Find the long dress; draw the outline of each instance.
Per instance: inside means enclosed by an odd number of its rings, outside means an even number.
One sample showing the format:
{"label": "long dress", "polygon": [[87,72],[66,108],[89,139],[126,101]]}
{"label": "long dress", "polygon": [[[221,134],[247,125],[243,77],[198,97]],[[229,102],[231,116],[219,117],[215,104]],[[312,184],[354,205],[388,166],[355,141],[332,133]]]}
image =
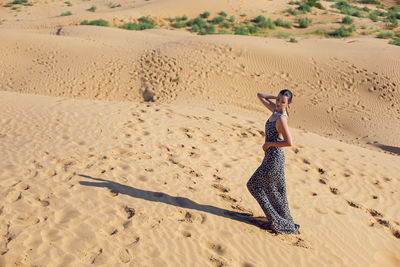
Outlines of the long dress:
{"label": "long dress", "polygon": [[[291,216],[286,195],[286,188],[284,168],[285,159],[285,155],[282,147],[269,147],[265,153],[264,159],[247,183],[247,188],[253,196],[258,202],[265,214],[273,230],[279,233],[294,234],[298,234],[299,225],[295,224]],[[279,136],[279,134],[276,129],[276,120],[272,121],[267,121],[265,127],[265,142],[274,142],[283,141]]]}

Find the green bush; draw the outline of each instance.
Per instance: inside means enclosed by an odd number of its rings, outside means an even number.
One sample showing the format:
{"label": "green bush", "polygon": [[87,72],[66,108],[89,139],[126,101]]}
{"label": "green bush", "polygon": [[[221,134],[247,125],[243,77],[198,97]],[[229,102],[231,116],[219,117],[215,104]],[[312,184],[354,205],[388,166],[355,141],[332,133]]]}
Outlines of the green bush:
{"label": "green bush", "polygon": [[345,24],[352,24],[354,20],[350,17],[349,16],[345,16],[344,18],[343,16],[342,23]]}
{"label": "green bush", "polygon": [[119,7],[122,5],[118,3],[118,4],[110,2],[108,5],[110,8],[114,8]]}
{"label": "green bush", "polygon": [[215,25],[211,24],[210,25],[206,27],[206,33],[209,34],[214,34],[216,30],[215,27]]}
{"label": "green bush", "polygon": [[223,17],[227,17],[227,15],[224,11],[220,11],[222,12],[219,12],[219,15]]}
{"label": "green bush", "polygon": [[311,8],[308,4],[302,3],[304,4],[300,4],[297,8],[299,10],[305,12],[303,13],[311,12]]}
{"label": "green bush", "polygon": [[370,12],[371,10],[366,6],[362,8],[362,11],[366,12]]}
{"label": "green bush", "polygon": [[99,20],[93,20],[89,22],[90,21],[85,20],[80,23],[82,25],[90,25],[99,26],[103,26],[107,27],[110,26],[108,21],[101,19],[97,19]]}
{"label": "green bush", "polygon": [[355,30],[355,26],[353,25],[348,28],[346,28],[343,26],[337,29],[327,33],[327,36],[330,37],[339,38],[351,36],[353,31]]}
{"label": "green bush", "polygon": [[389,44],[400,46],[400,38],[396,38],[395,40],[391,41],[389,41]]}
{"label": "green bush", "polygon": [[219,24],[225,20],[225,17],[223,16],[216,16],[218,17],[214,17],[211,21],[211,23],[215,24]]}
{"label": "green bush", "polygon": [[209,17],[210,16],[210,12],[207,11],[203,13],[199,16],[202,18],[206,18],[205,19]]}
{"label": "green bush", "polygon": [[185,28],[187,26],[185,22],[176,22],[171,25],[175,28]]}
{"label": "green bush", "polygon": [[311,7],[315,7],[321,9],[325,9],[319,1],[320,0],[306,0],[305,3],[306,4]]}
{"label": "green bush", "polygon": [[318,29],[310,33],[313,33],[311,34],[326,35],[327,34],[325,30],[320,28],[318,28]]}
{"label": "green bush", "polygon": [[196,32],[200,31],[200,27],[196,24],[194,24],[190,30],[192,32]]}
{"label": "green bush", "polygon": [[253,21],[254,22],[258,24],[266,21],[266,18],[262,15],[260,15],[256,17]]}
{"label": "green bush", "polygon": [[391,11],[387,13],[386,18],[383,19],[383,21],[389,23],[385,26],[387,26],[387,28],[392,29],[396,28],[398,25],[397,14],[395,12]]}
{"label": "green bush", "polygon": [[291,29],[292,27],[292,23],[288,21],[284,21],[279,18],[278,19],[274,21],[275,25],[277,26],[286,28]]}
{"label": "green bush", "polygon": [[291,8],[290,8],[286,10],[283,11],[292,15],[297,15],[303,12],[299,12]]}
{"label": "green bush", "polygon": [[248,29],[243,26],[241,26],[237,27],[234,31],[234,34],[237,35],[247,35],[249,34]]}
{"label": "green bush", "polygon": [[226,21],[223,22],[219,25],[223,28],[231,28],[232,26],[232,24],[230,22]]}
{"label": "green bush", "polygon": [[311,20],[305,17],[300,17],[302,18],[298,18],[299,27],[302,28],[306,28],[311,24]]}
{"label": "green bush", "polygon": [[205,28],[207,24],[204,20],[204,19],[200,17],[197,17],[194,19],[189,20],[186,24],[187,26],[192,27],[193,25],[197,25],[200,29]]}
{"label": "green bush", "polygon": [[235,17],[233,14],[231,17],[230,15],[229,21],[232,23],[234,23],[235,19]]}
{"label": "green bush", "polygon": [[69,1],[65,1],[64,3],[68,6],[72,6],[71,2]]}
{"label": "green bush", "polygon": [[289,39],[289,42],[293,43],[297,43],[298,41],[294,38],[293,37]]}
{"label": "green bush", "polygon": [[73,14],[69,11],[66,12],[62,13],[61,12],[60,16],[69,16]]}
{"label": "green bush", "polygon": [[379,20],[378,16],[374,13],[373,12],[369,14],[369,18],[374,22],[377,22]]}
{"label": "green bush", "polygon": [[97,8],[95,8],[97,7],[93,5],[93,6],[88,9],[87,10],[91,12],[95,12]]}
{"label": "green bush", "polygon": [[359,17],[363,17],[363,16],[360,12],[359,10],[354,10],[356,11],[351,12],[351,16]]}
{"label": "green bush", "polygon": [[394,33],[392,32],[383,32],[379,33],[376,37],[378,38],[385,39],[389,39],[394,37]]}
{"label": "green bush", "polygon": [[[145,16],[138,18],[138,23],[134,22],[129,22],[124,24],[120,26],[120,28],[130,30],[140,30],[151,29],[155,27],[155,21],[148,17],[143,17]],[[103,26],[102,24],[101,26]]]}
{"label": "green bush", "polygon": [[360,0],[357,2],[364,4],[378,4],[379,6],[380,2],[376,0]]}
{"label": "green bush", "polygon": [[[140,30],[140,27],[138,23],[134,22],[129,22],[127,23],[126,23],[120,26],[120,28],[128,30]],[[101,26],[103,26],[102,24]]]}
{"label": "green bush", "polygon": [[260,30],[258,26],[257,26],[252,25],[248,26],[248,32],[251,34],[255,34],[260,33]]}

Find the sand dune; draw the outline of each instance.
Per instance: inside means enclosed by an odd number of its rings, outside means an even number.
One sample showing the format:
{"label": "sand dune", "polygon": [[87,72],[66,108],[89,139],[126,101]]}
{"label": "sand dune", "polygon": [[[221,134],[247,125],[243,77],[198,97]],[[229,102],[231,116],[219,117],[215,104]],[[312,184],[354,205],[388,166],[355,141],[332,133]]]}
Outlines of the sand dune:
{"label": "sand dune", "polygon": [[[160,20],[185,14],[194,17],[207,10],[214,15],[223,10],[238,17],[242,14],[278,17],[284,9],[292,6],[285,1],[252,1],[234,0],[193,2],[180,0],[120,1],[121,7],[111,8],[109,2],[98,1],[57,1],[41,1],[15,9],[0,6],[0,266],[294,266],[398,266],[400,262],[400,196],[400,141],[399,48],[377,38],[357,36],[345,39],[327,39],[298,37],[299,43],[291,43],[284,39],[231,35],[196,35],[184,30],[157,29],[130,31],[116,28],[79,25],[83,19],[106,19],[116,26],[144,15]],[[284,148],[287,191],[292,216],[301,227],[299,235],[276,235],[259,227],[266,219],[258,204],[247,190],[246,183],[263,159],[264,125],[271,113],[256,99],[257,92],[276,94],[284,87],[293,91],[294,99],[289,110],[293,146]],[[330,12],[326,19],[333,24],[339,15]],[[58,16],[68,10],[72,12],[72,16]],[[94,4],[97,12],[86,11]],[[365,17],[356,23],[369,23]],[[317,16],[325,11],[315,9]],[[396,4],[388,0],[383,4]]]}
{"label": "sand dune", "polygon": [[290,265],[298,259],[323,265],[394,265],[398,263],[399,215],[398,211],[399,157],[347,144],[292,128],[295,146],[285,149],[288,195],[293,215],[302,228],[299,236],[274,236],[257,227],[265,218],[257,203],[245,189],[245,183],[262,159],[263,154],[261,150],[263,121],[242,115],[199,106],[149,103],[111,102],[57,98],[1,92],[2,133],[1,151],[6,151],[1,160],[2,230],[2,260],[8,264],[59,265],[101,264],[116,266],[126,263],[134,266],[175,265],[229,265],[264,266],[270,264]]}

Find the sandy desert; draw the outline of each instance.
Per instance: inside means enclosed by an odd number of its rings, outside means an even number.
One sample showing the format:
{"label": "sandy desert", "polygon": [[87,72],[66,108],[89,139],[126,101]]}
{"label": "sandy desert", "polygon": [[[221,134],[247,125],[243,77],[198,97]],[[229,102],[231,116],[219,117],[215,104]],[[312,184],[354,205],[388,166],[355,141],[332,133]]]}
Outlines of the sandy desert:
{"label": "sandy desert", "polygon": [[[8,0],[0,3],[0,266],[241,266],[400,266],[400,46],[394,44],[399,41],[400,3],[395,0],[385,0],[375,4],[363,4],[358,1],[307,1],[321,4],[323,8],[311,7],[311,11],[302,11],[305,2],[274,0],[228,0],[210,1],[166,0],[106,1],[94,0],[46,1]],[[292,216],[301,227],[299,235],[277,234],[259,227],[266,221],[265,215],[245,185],[264,158],[265,123],[272,113],[256,98],[258,92],[276,95],[285,88],[294,92],[288,119],[293,144],[284,148],[287,195]],[[334,7],[338,2],[355,12],[349,15]],[[346,15],[353,21],[345,25]],[[349,36],[335,36],[344,32]]]}

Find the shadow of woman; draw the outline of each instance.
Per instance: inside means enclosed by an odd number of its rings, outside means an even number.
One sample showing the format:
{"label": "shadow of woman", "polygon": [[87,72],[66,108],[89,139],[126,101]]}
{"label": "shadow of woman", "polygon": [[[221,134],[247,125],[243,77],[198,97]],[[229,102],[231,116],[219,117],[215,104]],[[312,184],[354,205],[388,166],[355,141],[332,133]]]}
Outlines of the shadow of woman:
{"label": "shadow of woman", "polygon": [[169,195],[165,193],[145,190],[140,189],[125,185],[115,182],[82,174],[78,174],[79,176],[97,181],[97,182],[79,181],[79,184],[86,186],[90,186],[108,188],[112,192],[127,195],[136,198],[140,198],[148,201],[159,202],[183,208],[201,211],[213,214],[219,216],[242,222],[268,230],[265,217],[253,217],[253,215],[248,213],[242,213],[220,208],[214,206],[201,204],[195,202],[185,197],[178,197]]}

